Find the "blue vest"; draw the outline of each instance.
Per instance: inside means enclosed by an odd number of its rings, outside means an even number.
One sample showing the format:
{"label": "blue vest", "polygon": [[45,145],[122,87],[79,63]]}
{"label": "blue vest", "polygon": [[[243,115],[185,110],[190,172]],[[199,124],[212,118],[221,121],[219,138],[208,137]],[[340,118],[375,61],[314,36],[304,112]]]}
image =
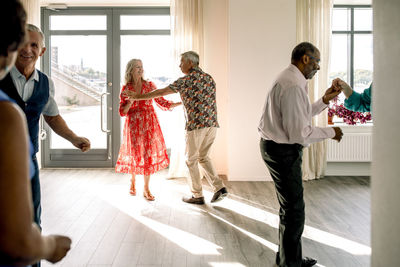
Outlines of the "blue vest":
{"label": "blue vest", "polygon": [[49,82],[47,77],[43,72],[38,71],[39,77],[39,81],[35,81],[34,89],[31,97],[25,102],[21,98],[13,82],[10,73],[0,82],[0,87],[11,99],[15,100],[18,105],[25,113],[27,121],[29,131],[29,135],[34,148],[35,155],[38,152],[39,144],[38,136],[39,132],[39,122],[40,116],[44,108],[48,101],[49,97]]}

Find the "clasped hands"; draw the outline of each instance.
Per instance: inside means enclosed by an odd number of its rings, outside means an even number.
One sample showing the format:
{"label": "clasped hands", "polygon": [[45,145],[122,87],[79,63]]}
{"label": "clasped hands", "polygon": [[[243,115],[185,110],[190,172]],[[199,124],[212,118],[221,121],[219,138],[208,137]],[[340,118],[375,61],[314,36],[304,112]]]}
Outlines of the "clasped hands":
{"label": "clasped hands", "polygon": [[132,91],[127,90],[123,92],[122,95],[122,96],[127,98],[129,100],[138,100],[138,96],[141,95],[137,93]]}
{"label": "clasped hands", "polygon": [[331,87],[326,91],[324,97],[323,95],[323,100],[325,104],[328,104],[330,100],[331,100],[341,93],[342,92],[343,92],[347,100],[352,94],[353,93],[353,89],[344,81],[339,78],[337,78],[333,80],[332,83]]}
{"label": "clasped hands", "polygon": [[344,81],[339,78],[337,78],[332,81],[332,85],[336,87],[336,88],[340,88],[340,89],[344,94],[346,98],[346,99],[350,97],[352,95],[353,91],[353,89]]}
{"label": "clasped hands", "polygon": [[326,90],[324,95],[322,99],[325,104],[329,104],[329,100],[330,101],[340,94],[342,92],[342,88],[340,84],[341,79],[337,78],[332,81],[332,85]]}

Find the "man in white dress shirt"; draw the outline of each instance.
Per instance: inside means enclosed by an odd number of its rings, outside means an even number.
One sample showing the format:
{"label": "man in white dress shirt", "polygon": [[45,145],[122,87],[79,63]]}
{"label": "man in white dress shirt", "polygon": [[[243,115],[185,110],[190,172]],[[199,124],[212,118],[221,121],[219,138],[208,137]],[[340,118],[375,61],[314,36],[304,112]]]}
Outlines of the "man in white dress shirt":
{"label": "man in white dress shirt", "polygon": [[302,259],[301,237],[304,227],[305,216],[304,207],[302,177],[302,150],[304,146],[330,138],[340,141],[343,134],[339,127],[316,127],[312,125],[312,117],[318,114],[328,107],[329,102],[341,92],[339,87],[332,85],[319,100],[311,104],[308,95],[307,80],[311,79],[319,69],[320,54],[318,49],[311,43],[304,42],[297,45],[292,52],[291,63],[277,78],[267,96],[258,130],[261,137],[260,148],[263,160],[268,168],[275,185],[277,195],[280,206],[279,245],[276,261],[277,266],[292,267],[299,267],[312,266],[316,264],[316,260],[307,257]]}

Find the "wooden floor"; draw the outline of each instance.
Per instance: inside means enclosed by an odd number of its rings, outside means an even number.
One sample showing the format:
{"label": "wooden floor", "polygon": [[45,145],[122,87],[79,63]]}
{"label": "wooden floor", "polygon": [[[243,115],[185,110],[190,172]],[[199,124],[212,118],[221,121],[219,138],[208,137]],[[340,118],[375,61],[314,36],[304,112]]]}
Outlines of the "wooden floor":
{"label": "wooden floor", "polygon": [[[137,177],[137,197],[128,196],[129,175],[117,174],[112,170],[41,170],[42,195],[43,207],[42,220],[43,232],[47,234],[51,233],[66,234],[73,239],[72,249],[64,260],[56,265],[69,267],[88,266],[119,266],[123,267],[138,266],[167,266],[180,267],[213,266],[217,267],[228,266],[273,266],[278,234],[278,205],[272,182],[227,182],[229,197],[214,205],[209,204],[212,194],[209,187],[205,186],[206,205],[192,205],[181,202],[181,197],[189,192],[185,179],[166,180],[163,171],[151,178],[152,193],[156,196],[156,201],[147,203],[142,196],[143,180],[141,176]],[[370,266],[370,179],[366,177],[328,177],[323,179],[305,182],[306,224],[303,236],[303,254],[318,259],[319,266]],[[50,266],[49,262],[42,262],[42,266]]]}

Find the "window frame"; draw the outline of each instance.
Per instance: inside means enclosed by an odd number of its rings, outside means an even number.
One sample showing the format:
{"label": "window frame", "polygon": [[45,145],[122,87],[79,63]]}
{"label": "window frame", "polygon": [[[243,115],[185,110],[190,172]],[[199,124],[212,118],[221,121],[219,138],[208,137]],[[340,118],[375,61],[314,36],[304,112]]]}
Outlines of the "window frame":
{"label": "window frame", "polygon": [[350,9],[350,30],[338,31],[331,31],[332,36],[335,34],[346,34],[346,35],[351,38],[347,38],[348,42],[347,41],[348,59],[348,64],[347,68],[349,80],[348,79],[349,84],[353,89],[354,85],[354,36],[357,34],[372,34],[373,36],[373,31],[355,31],[354,28],[354,9],[361,8],[371,8],[372,10],[372,5],[335,5],[334,4],[333,9],[338,8],[343,8]]}

